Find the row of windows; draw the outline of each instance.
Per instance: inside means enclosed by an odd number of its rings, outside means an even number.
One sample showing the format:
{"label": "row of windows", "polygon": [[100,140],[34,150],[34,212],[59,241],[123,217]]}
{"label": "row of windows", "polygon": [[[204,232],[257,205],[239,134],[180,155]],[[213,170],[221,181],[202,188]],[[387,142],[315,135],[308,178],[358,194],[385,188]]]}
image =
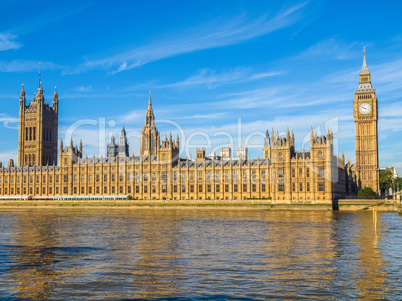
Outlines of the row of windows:
{"label": "row of windows", "polygon": [[[317,185],[317,190],[320,192],[324,192],[325,190],[325,183],[323,182],[318,182]],[[299,183],[298,188],[299,188],[299,192],[303,192],[304,185],[303,183]],[[306,192],[310,192],[310,183],[306,183]],[[292,191],[295,192],[296,192],[296,183],[292,183]]]}
{"label": "row of windows", "polygon": [[[81,183],[85,183],[87,177],[89,184],[93,182],[93,175],[81,175],[80,179]],[[278,178],[284,178],[284,169],[279,167],[278,172]],[[318,168],[317,171],[319,177],[324,178],[324,168]],[[167,173],[163,172],[161,176],[162,177],[162,181],[166,182],[168,178],[167,177]],[[146,183],[149,180],[148,173],[143,173],[143,179]],[[111,182],[116,182],[116,175],[111,173],[110,178]],[[224,178],[222,179],[229,180],[230,178],[228,172],[224,172]],[[194,172],[189,172],[189,180],[194,180]],[[63,175],[63,182],[68,184],[68,175]],[[300,167],[298,176],[301,178],[303,177],[303,169]],[[257,175],[256,171],[252,171],[252,179],[257,179]],[[203,180],[203,172],[199,172],[198,176],[198,180]],[[157,181],[157,174],[152,173],[152,181]],[[122,182],[124,181],[124,174],[119,174],[119,181]],[[127,173],[127,181],[130,182],[132,181],[132,175]],[[73,179],[74,183],[78,183],[78,176],[74,174]],[[296,174],[296,170],[292,167],[292,178],[295,178]],[[243,171],[243,179],[248,179],[247,171]],[[184,183],[186,180],[186,174],[184,171],[181,176]],[[207,172],[206,180],[212,180],[210,172]],[[221,180],[220,172],[216,172],[216,180]],[[306,170],[306,177],[309,178],[310,176],[310,170],[308,167]],[[173,180],[177,181],[177,172],[173,172]],[[103,177],[103,181],[106,182],[108,181],[108,175],[104,174]],[[137,182],[141,181],[140,180],[140,176],[137,172],[135,176]],[[100,176],[98,173],[95,177],[96,182],[100,182]],[[48,182],[52,183],[53,179],[53,175],[49,175]],[[265,180],[265,171],[261,171],[261,178]],[[234,179],[238,181],[237,170],[234,173]],[[42,183],[46,183],[47,177],[43,175]],[[11,184],[14,184],[14,176],[11,176],[10,179]],[[23,176],[23,183],[26,184],[27,176]],[[29,183],[33,184],[33,176],[30,176]],[[55,177],[57,184],[59,181],[59,177],[57,174]],[[36,176],[36,182],[40,182],[40,176]],[[20,175],[17,178],[17,183],[20,184]],[[5,177],[5,184],[8,184],[8,177]],[[2,177],[0,177],[0,184],[2,184]]]}

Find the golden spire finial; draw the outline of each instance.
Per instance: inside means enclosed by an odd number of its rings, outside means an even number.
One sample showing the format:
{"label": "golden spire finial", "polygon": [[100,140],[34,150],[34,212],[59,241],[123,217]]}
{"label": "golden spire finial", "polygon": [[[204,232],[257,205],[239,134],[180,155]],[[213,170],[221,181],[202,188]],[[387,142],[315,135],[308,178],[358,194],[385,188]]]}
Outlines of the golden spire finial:
{"label": "golden spire finial", "polygon": [[149,90],[149,98],[148,109],[151,110],[152,109],[151,96],[151,90]]}

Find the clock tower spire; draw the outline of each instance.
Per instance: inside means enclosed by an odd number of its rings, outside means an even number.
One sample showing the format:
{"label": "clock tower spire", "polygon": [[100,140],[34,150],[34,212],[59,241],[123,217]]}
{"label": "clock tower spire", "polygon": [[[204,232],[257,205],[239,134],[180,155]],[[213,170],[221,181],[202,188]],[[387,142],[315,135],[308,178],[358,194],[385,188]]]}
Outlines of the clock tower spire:
{"label": "clock tower spire", "polygon": [[371,84],[371,75],[366,63],[366,54],[364,48],[364,53],[363,64],[359,76],[359,86],[355,92],[355,96],[353,102],[354,111],[355,131],[356,166],[358,185],[360,189],[367,187],[371,187],[375,192],[380,193],[379,186],[378,134],[378,101],[375,90]]}

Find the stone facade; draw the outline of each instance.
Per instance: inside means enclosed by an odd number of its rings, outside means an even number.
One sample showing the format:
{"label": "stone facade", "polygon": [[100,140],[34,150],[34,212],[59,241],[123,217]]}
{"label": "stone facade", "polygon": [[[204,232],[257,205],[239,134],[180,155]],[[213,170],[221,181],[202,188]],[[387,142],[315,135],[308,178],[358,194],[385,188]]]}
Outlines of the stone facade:
{"label": "stone facade", "polygon": [[28,165],[29,166],[36,166],[57,165],[58,122],[58,96],[56,86],[53,96],[52,108],[45,101],[41,82],[33,101],[26,105],[26,98],[23,84],[20,95],[19,118],[19,139],[18,162],[20,166]]}
{"label": "stone facade", "polygon": [[379,178],[378,140],[378,101],[375,90],[371,84],[371,76],[366,63],[365,53],[364,55],[363,65],[359,75],[360,79],[358,88],[355,92],[355,96],[353,102],[354,111],[355,129],[356,164],[358,179],[357,179],[359,187],[363,188],[367,187],[371,187],[375,192],[380,193]]}
{"label": "stone facade", "polygon": [[[205,156],[205,149],[197,149],[196,159],[181,158],[179,137],[173,139],[171,134],[162,140],[154,122],[154,116],[150,94],[145,121],[140,140],[139,156],[129,156],[126,134],[123,128],[119,147],[113,140],[108,146],[108,156],[104,158],[83,158],[82,142],[78,148],[71,140],[69,147],[63,147],[63,142],[60,143],[60,165],[56,166],[57,160],[53,153],[54,148],[47,148],[40,153],[40,143],[44,143],[42,135],[35,144],[35,160],[42,153],[41,161],[26,161],[24,155],[31,151],[24,139],[27,127],[38,127],[37,133],[44,133],[42,129],[57,121],[57,93],[55,92],[52,109],[43,102],[43,92],[40,87],[33,103],[25,107],[25,92],[21,90],[20,125],[19,166],[0,167],[0,195],[31,195],[44,196],[67,195],[130,195],[135,199],[271,199],[278,202],[304,202],[327,203],[346,196],[356,194],[360,183],[376,188],[374,171],[379,166],[374,164],[378,157],[377,148],[373,153],[373,144],[377,143],[377,102],[374,91],[359,86],[354,101],[356,128],[356,151],[359,156],[356,165],[334,155],[332,130],[327,129],[326,135],[319,136],[312,128],[310,132],[310,151],[296,151],[294,134],[288,130],[285,137],[280,137],[278,133],[266,133],[263,149],[263,158],[250,159],[247,155],[232,159],[230,148],[222,148],[221,157],[213,156]],[[369,101],[364,97],[368,97],[375,111],[368,116],[360,116],[357,112],[360,103]],[[37,109],[34,121],[27,118],[27,110]],[[52,164],[44,166],[44,154],[51,154]],[[52,129],[52,144],[57,138],[57,123]],[[360,73],[362,86],[367,84],[366,73]],[[38,111],[47,116],[52,112],[53,119],[46,117],[46,122],[39,116]],[[367,144],[365,135],[370,135],[371,143]],[[369,170],[371,174],[369,179],[364,172]],[[369,167],[374,169],[366,168],[365,162],[369,162]],[[367,161],[366,153],[371,159]]]}

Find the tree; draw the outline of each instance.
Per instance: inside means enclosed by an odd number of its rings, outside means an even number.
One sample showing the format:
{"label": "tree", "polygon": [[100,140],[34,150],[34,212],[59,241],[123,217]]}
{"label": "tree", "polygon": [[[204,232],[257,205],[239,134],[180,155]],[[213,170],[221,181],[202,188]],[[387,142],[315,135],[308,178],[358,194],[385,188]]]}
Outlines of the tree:
{"label": "tree", "polygon": [[358,198],[363,199],[371,199],[376,197],[377,195],[375,191],[371,188],[370,187],[366,187],[366,188],[359,190],[358,195],[357,193]]}
{"label": "tree", "polygon": [[394,179],[393,188],[396,191],[398,191],[399,188],[399,191],[402,191],[402,178],[400,177],[398,177]]}
{"label": "tree", "polygon": [[392,170],[384,170],[380,172],[380,187],[382,191],[388,191],[389,189],[389,188],[393,187],[394,178],[393,177],[393,173],[390,171]]}

